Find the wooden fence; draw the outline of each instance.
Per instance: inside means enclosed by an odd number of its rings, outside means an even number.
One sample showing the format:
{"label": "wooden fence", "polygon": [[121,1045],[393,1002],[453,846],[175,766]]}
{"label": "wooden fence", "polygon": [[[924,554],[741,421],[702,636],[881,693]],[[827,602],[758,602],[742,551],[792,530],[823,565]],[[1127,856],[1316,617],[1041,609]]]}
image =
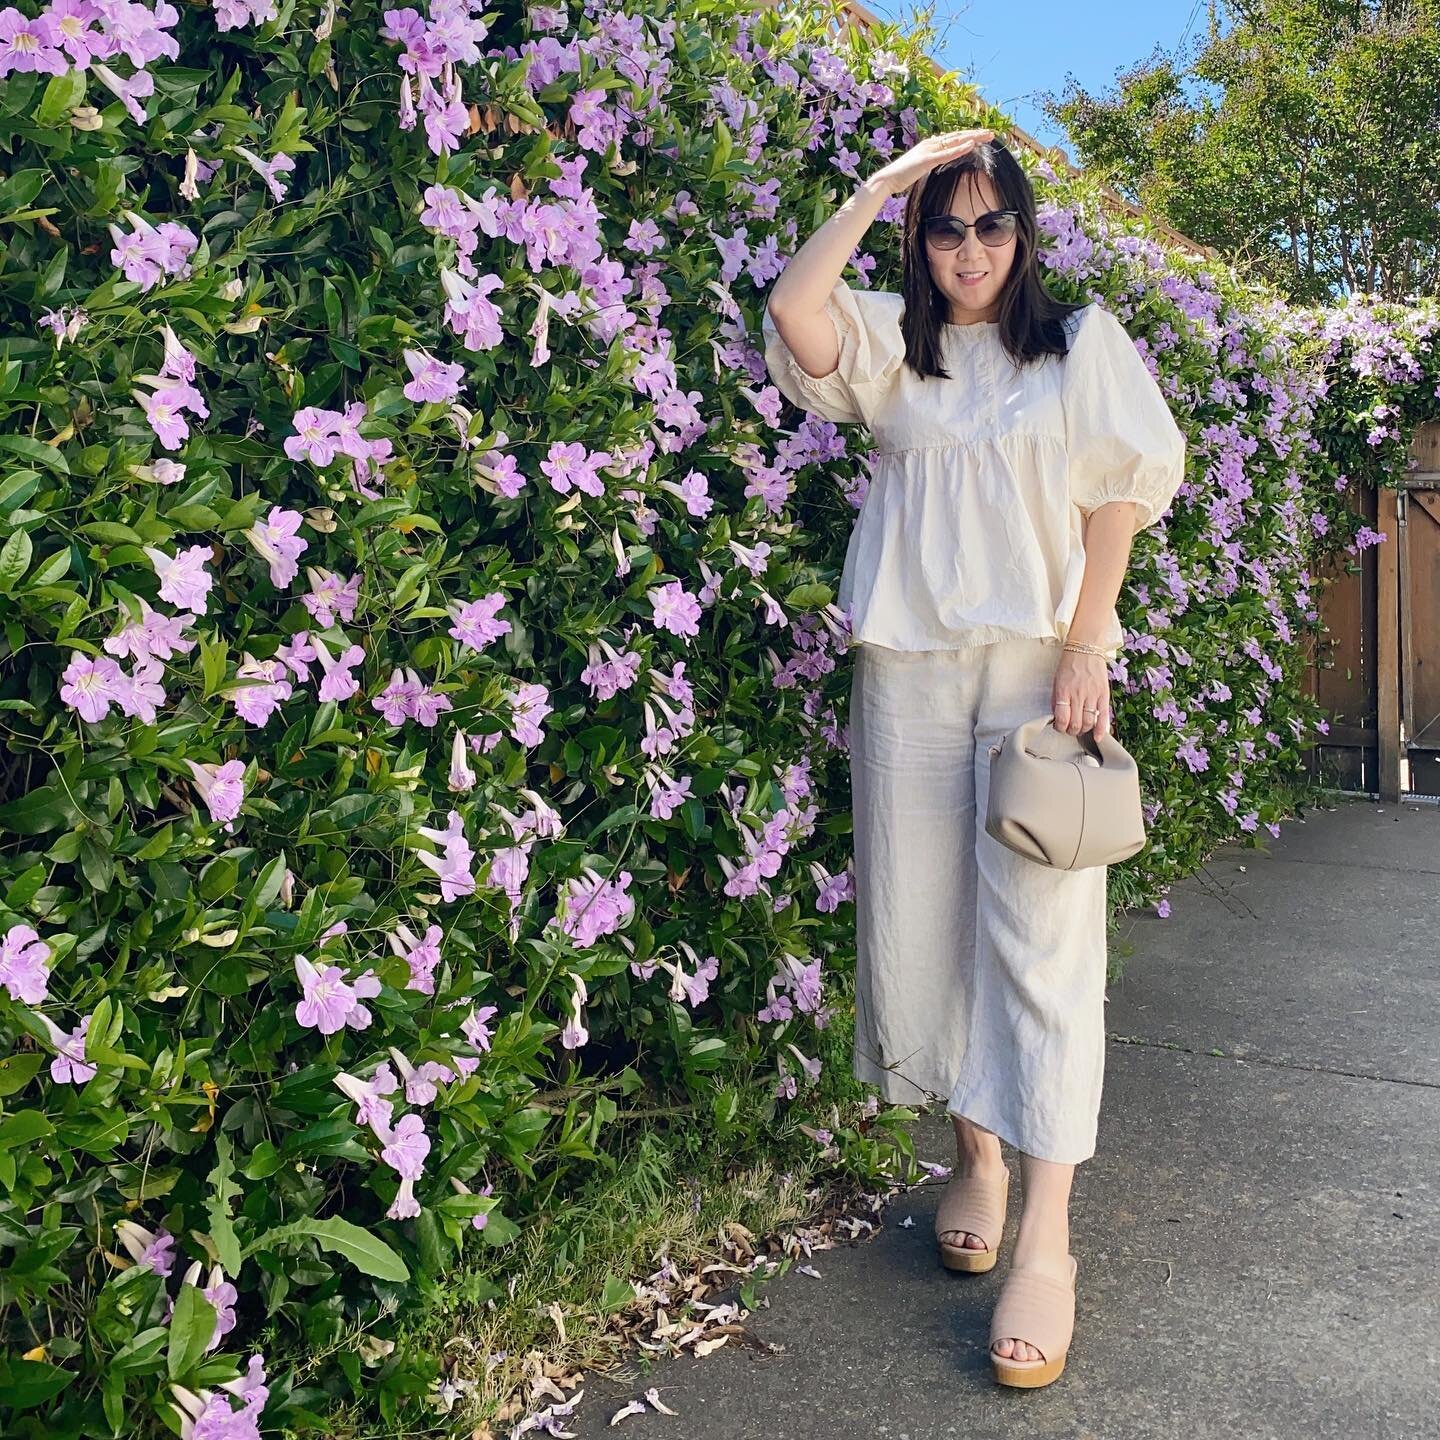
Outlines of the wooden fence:
{"label": "wooden fence", "polygon": [[1311,756],[1313,772],[1341,788],[1375,794],[1392,803],[1404,795],[1440,797],[1440,421],[1418,428],[1410,449],[1410,465],[1398,490],[1364,491],[1356,498],[1366,522],[1389,537],[1345,566],[1322,570],[1321,615],[1328,633],[1311,655],[1312,692],[1329,713],[1331,730]]}

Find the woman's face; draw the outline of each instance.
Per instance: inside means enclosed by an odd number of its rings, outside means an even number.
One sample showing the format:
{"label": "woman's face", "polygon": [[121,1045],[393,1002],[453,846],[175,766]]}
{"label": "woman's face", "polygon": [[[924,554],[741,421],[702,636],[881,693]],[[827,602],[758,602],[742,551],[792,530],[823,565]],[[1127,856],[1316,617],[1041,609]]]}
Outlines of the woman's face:
{"label": "woman's face", "polygon": [[[932,280],[949,302],[949,320],[953,323],[973,323],[998,319],[998,301],[1014,260],[1017,241],[1014,234],[996,249],[981,244],[973,229],[968,229],[962,246],[948,250],[939,249],[926,239],[925,248]],[[991,210],[1005,208],[989,177],[977,172],[961,172],[951,198],[948,213],[969,222]],[[961,277],[972,274],[978,277],[972,281]]]}

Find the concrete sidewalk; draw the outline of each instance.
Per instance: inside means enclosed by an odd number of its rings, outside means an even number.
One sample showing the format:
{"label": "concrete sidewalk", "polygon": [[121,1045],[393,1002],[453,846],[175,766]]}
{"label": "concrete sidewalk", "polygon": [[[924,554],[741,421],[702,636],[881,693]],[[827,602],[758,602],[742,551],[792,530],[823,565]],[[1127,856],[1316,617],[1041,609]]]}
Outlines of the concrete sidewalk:
{"label": "concrete sidewalk", "polygon": [[[1076,1332],[1065,1375],[1041,1392],[1010,1391],[993,1384],[986,1356],[990,1313],[1006,1270],[1020,1207],[1018,1161],[1001,1264],[978,1278],[943,1271],[933,1252],[934,1185],[892,1200],[874,1238],[815,1255],[820,1280],[793,1272],[769,1286],[770,1303],[746,1321],[758,1337],[786,1348],[767,1357],[731,1344],[699,1360],[687,1354],[621,1380],[590,1374],[570,1428],[585,1440],[608,1436],[789,1440],[1092,1437],[1096,1440],[1413,1440],[1440,1434],[1440,807],[1344,801],[1285,824],[1269,854],[1228,845],[1171,894],[1171,917],[1131,916],[1120,933],[1136,947],[1106,1006],[1109,1046],[1097,1157],[1077,1169],[1072,1202],[1072,1249],[1079,1261]],[[924,1159],[954,1163],[948,1122],[941,1112],[919,1122],[916,1141]],[[653,1384],[677,1415],[637,1414],[609,1429],[609,1414]]]}

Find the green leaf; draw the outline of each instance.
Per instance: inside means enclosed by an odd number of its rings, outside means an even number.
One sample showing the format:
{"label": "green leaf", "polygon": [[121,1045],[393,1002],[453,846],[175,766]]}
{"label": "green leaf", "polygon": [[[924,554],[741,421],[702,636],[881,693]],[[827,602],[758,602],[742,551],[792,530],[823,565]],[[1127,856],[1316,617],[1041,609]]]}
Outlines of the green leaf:
{"label": "green leaf", "polygon": [[730,1052],[730,1048],[724,1039],[713,1036],[694,1041],[690,1047],[689,1060],[692,1066],[698,1069],[709,1069],[720,1063]]}
{"label": "green leaf", "polygon": [[634,1287],[629,1283],[612,1274],[607,1276],[599,1302],[600,1309],[605,1312],[616,1310],[633,1302],[636,1298]]}
{"label": "green leaf", "polygon": [[269,1230],[246,1246],[242,1253],[245,1257],[299,1240],[313,1239],[324,1249],[340,1254],[364,1274],[383,1280],[402,1282],[409,1278],[409,1270],[397,1252],[370,1232],[340,1217],[325,1219],[306,1219]]}
{"label": "green leaf", "polygon": [[70,473],[68,462],[59,449],[25,436],[10,434],[0,434],[0,449],[21,455],[31,462],[39,464],[65,475]]}
{"label": "green leaf", "polygon": [[50,262],[46,265],[35,295],[35,299],[44,299],[55,294],[59,289],[63,281],[67,267],[69,252],[67,247],[58,248]]}
{"label": "green leaf", "polygon": [[259,1142],[243,1169],[242,1173],[250,1180],[262,1180],[277,1172],[281,1167],[283,1159],[273,1143],[267,1140]]}
{"label": "green leaf", "polygon": [[714,126],[714,144],[707,173],[712,178],[722,170],[728,161],[733,151],[733,137],[723,121],[716,119]]}
{"label": "green leaf", "polygon": [[592,829],[587,837],[587,842],[592,845],[599,836],[614,828],[634,822],[641,814],[639,807],[633,804],[627,804],[618,807],[607,815]]}
{"label": "green leaf", "polygon": [[538,1144],[549,1124],[551,1118],[549,1112],[539,1107],[530,1106],[513,1114],[505,1121],[501,1131],[509,1157],[517,1163],[525,1158]]}
{"label": "green leaf", "polygon": [[385,804],[384,797],[364,793],[344,795],[326,810],[316,813],[316,831],[324,833],[319,823],[323,819],[328,818],[337,830],[353,829],[369,820]]}
{"label": "green leaf", "polygon": [[168,822],[137,852],[134,858],[138,861],[146,861],[160,858],[167,853],[173,842],[174,826]]}
{"label": "green leaf", "polygon": [[821,609],[833,600],[833,591],[829,585],[817,582],[798,585],[790,590],[785,597],[785,603],[791,607],[805,609]]}
{"label": "green leaf", "polygon": [[31,593],[42,587],[54,585],[68,573],[71,564],[72,552],[70,547],[66,546],[44,561],[30,578],[26,588]]}
{"label": "green leaf", "polygon": [[165,512],[164,519],[177,529],[200,533],[219,528],[222,517],[207,505],[199,504],[183,504]]}
{"label": "green leaf", "polygon": [[157,1363],[165,1348],[169,1335],[168,1328],[155,1326],[141,1331],[110,1359],[108,1369],[111,1375],[122,1377],[127,1375],[147,1373],[157,1368]]}
{"label": "green leaf", "polygon": [[70,69],[50,80],[34,113],[36,125],[49,130],[67,121],[71,110],[82,102],[85,93],[86,75],[83,70]]}
{"label": "green leaf", "polygon": [[281,152],[292,155],[314,148],[301,138],[306,109],[296,103],[295,95],[292,91],[286,95],[269,142],[270,153]]}
{"label": "green leaf", "polygon": [[37,1140],[54,1134],[54,1127],[45,1115],[36,1110],[25,1110],[14,1113],[0,1122],[0,1151],[31,1144]]}
{"label": "green leaf", "polygon": [[204,1355],[215,1330],[217,1312],[197,1286],[185,1284],[181,1289],[170,1324],[170,1335],[167,1356],[167,1371],[171,1381],[177,1381],[188,1375]]}
{"label": "green leaf", "polygon": [[239,874],[239,863],[229,854],[222,854],[207,863],[200,873],[199,891],[202,899],[208,904],[212,904],[232,894]]}
{"label": "green leaf", "polygon": [[43,1403],[58,1394],[76,1378],[76,1373],[44,1362],[8,1356],[0,1358],[0,1408],[18,1412]]}
{"label": "green leaf", "polygon": [[279,895],[287,866],[285,853],[283,851],[266,864],[259,875],[246,906],[247,914],[253,916],[268,908]]}
{"label": "green leaf", "polygon": [[79,817],[65,790],[43,786],[0,808],[0,830],[10,830],[21,835],[37,835],[75,822]]}
{"label": "green leaf", "polygon": [[33,549],[29,533],[23,530],[18,530],[11,534],[0,551],[0,594],[8,594],[25,574],[29,567]]}
{"label": "green leaf", "polygon": [[100,1053],[113,1047],[119,1040],[123,1030],[125,1016],[123,1006],[118,998],[108,994],[101,997],[94,1009],[86,1035],[85,1050],[86,1058],[93,1059]]}
{"label": "green leaf", "polygon": [[330,334],[327,338],[328,346],[334,356],[350,370],[357,371],[363,369],[360,349],[351,342]]}
{"label": "green leaf", "polygon": [[45,1056],[38,1052],[11,1054],[0,1060],[0,1096],[9,1096],[23,1089],[38,1072],[45,1061]]}
{"label": "green leaf", "polygon": [[[0,186],[0,215],[28,208],[40,194],[48,178],[48,171],[38,168],[19,170]],[[6,83],[11,85],[15,83],[13,79]]]}
{"label": "green leaf", "polygon": [[222,516],[216,528],[223,533],[238,529],[248,528],[255,524],[263,496],[257,491],[248,494],[233,502]]}
{"label": "green leaf", "polygon": [[315,709],[308,737],[306,743],[313,745],[317,743],[317,737],[325,733],[334,727],[338,713],[338,707],[335,701],[322,701]]}
{"label": "green leaf", "polygon": [[403,609],[417,594],[421,583],[427,574],[429,568],[427,562],[422,561],[406,569],[394,587],[391,602],[396,610]]}
{"label": "green leaf", "polygon": [[739,1110],[739,1091],[729,1087],[724,1087],[717,1091],[712,1102],[712,1116],[718,1132],[722,1137],[728,1134],[733,1128]]}
{"label": "green leaf", "polygon": [[215,1245],[221,1267],[233,1283],[243,1266],[239,1243],[230,1214],[230,1201],[242,1197],[241,1188],[233,1182],[234,1171],[232,1147],[228,1136],[221,1132],[216,1135],[217,1162],[206,1180],[211,1189],[206,1201],[206,1208],[210,1221],[210,1236]]}
{"label": "green leaf", "polygon": [[223,683],[225,678],[228,655],[228,642],[224,640],[211,641],[201,640],[201,654],[203,685],[201,698],[205,699],[215,694]]}
{"label": "green leaf", "polygon": [[147,543],[140,534],[129,526],[118,522],[106,521],[93,521],[78,526],[76,532],[108,545],[129,544],[139,547]]}
{"label": "green leaf", "polygon": [[485,1227],[479,1232],[487,1246],[498,1248],[513,1242],[520,1234],[520,1228],[508,1217],[498,1210],[491,1210]]}
{"label": "green leaf", "polygon": [[358,532],[370,525],[382,523],[407,514],[410,508],[409,501],[400,495],[366,502],[358,509],[351,523],[351,528]]}
{"label": "green leaf", "polygon": [[0,488],[0,513],[8,514],[26,503],[38,490],[40,482],[40,475],[32,470],[22,470],[14,473]]}
{"label": "green leaf", "polygon": [[79,858],[82,872],[91,888],[102,894],[109,890],[114,874],[114,862],[108,850],[100,841],[96,833],[84,836]]}
{"label": "green leaf", "polygon": [[18,913],[29,905],[38,891],[45,882],[47,871],[44,865],[37,863],[16,877],[5,892],[4,901],[5,908]]}

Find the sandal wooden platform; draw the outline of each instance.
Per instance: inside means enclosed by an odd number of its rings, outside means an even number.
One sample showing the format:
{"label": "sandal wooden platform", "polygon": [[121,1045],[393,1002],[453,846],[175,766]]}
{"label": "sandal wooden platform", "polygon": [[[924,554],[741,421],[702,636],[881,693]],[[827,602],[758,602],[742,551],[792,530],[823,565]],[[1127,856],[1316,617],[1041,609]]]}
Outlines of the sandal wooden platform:
{"label": "sandal wooden platform", "polygon": [[[975,1273],[986,1272],[994,1267],[1003,1231],[1009,1190],[1010,1172],[1007,1166],[998,1179],[992,1181],[973,1177],[954,1177],[947,1183],[937,1210],[935,1226],[941,1261],[947,1269]],[[948,1232],[971,1232],[985,1241],[986,1249],[973,1249],[960,1242],[943,1238]]]}
{"label": "sandal wooden platform", "polygon": [[[1047,1274],[1023,1267],[1010,1269],[991,1319],[990,1356],[996,1380],[1005,1385],[1030,1389],[1050,1384],[1063,1372],[1073,1332],[1077,1262],[1072,1254],[1069,1286]],[[1021,1361],[998,1356],[993,1348],[999,1339],[1021,1340],[1042,1352],[1039,1360]]]}

